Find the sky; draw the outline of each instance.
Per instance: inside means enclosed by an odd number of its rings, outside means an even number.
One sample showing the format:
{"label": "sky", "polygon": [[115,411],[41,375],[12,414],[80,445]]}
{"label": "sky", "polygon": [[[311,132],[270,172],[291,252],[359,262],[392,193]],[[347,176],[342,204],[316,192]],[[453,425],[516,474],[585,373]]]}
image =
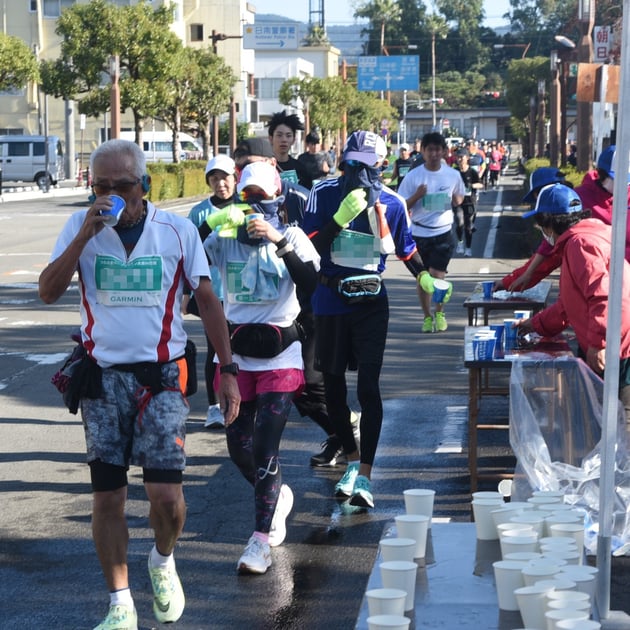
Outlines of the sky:
{"label": "sky", "polygon": [[[280,0],[250,0],[256,7],[257,13],[271,13],[285,16],[289,18],[305,22],[309,21],[310,0],[290,0],[290,2],[280,2]],[[324,0],[324,13],[326,25],[338,24],[349,25],[354,23],[353,15],[354,11],[353,7],[355,3],[347,0]],[[485,25],[494,28],[508,24],[502,17],[509,9],[509,0],[484,0],[483,4],[486,16]],[[319,6],[319,0],[312,0],[313,9],[317,10]],[[430,2],[425,2],[425,5],[430,6]]]}

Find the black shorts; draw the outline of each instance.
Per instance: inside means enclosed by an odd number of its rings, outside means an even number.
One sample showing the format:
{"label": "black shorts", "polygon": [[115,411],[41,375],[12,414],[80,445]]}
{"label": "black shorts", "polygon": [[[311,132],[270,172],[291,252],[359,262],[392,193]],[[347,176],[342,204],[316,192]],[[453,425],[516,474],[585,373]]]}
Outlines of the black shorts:
{"label": "black shorts", "polygon": [[420,255],[426,268],[431,268],[440,271],[446,272],[454,249],[454,241],[451,231],[433,237],[421,237],[415,236],[413,237]]}
{"label": "black shorts", "polygon": [[360,364],[368,364],[382,365],[387,333],[389,314],[388,299],[381,298],[345,314],[315,316],[315,355],[314,366],[317,371],[338,375],[344,374],[347,369],[355,371]]}

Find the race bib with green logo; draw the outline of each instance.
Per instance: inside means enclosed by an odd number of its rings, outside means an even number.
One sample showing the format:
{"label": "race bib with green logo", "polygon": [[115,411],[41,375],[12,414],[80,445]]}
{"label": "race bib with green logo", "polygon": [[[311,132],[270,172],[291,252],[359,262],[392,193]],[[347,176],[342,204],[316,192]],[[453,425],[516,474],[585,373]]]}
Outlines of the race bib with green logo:
{"label": "race bib with green logo", "polygon": [[367,234],[346,229],[343,229],[333,242],[331,250],[331,258],[332,262],[338,265],[360,269],[376,271],[380,262],[380,251],[377,239],[371,234]]}
{"label": "race bib with green logo", "polygon": [[440,192],[436,193],[430,193],[425,195],[422,200],[423,209],[429,212],[441,213],[451,209],[451,196],[445,192]]}
{"label": "race bib with green logo", "polygon": [[[227,277],[223,289],[227,288],[227,296],[228,302],[234,304],[238,303],[242,304],[253,303],[264,303],[276,300],[265,300],[253,295],[249,288],[243,286],[241,275],[246,265],[246,262],[228,262],[226,266],[226,271]],[[278,290],[279,282],[279,277],[270,275],[269,278]]]}
{"label": "race bib with green logo", "polygon": [[161,304],[162,280],[162,256],[146,256],[127,262],[111,256],[97,256],[95,263],[95,280],[98,303],[108,306],[154,306]]}
{"label": "race bib with green logo", "polygon": [[286,181],[290,183],[297,184],[299,183],[299,179],[296,170],[287,170],[280,173],[280,178],[282,181]]}

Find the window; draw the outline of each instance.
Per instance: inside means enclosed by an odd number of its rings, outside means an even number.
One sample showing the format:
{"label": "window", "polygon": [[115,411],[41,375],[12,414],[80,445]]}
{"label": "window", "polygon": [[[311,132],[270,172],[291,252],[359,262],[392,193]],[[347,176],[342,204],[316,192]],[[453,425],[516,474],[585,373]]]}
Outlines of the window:
{"label": "window", "polygon": [[33,145],[33,156],[44,156],[45,154],[45,144],[42,140],[42,142],[34,142]]}
{"label": "window", "polygon": [[49,17],[56,18],[60,16],[63,10],[72,6],[75,4],[75,0],[42,0],[43,9],[43,13],[44,17]]}
{"label": "window", "polygon": [[199,42],[204,41],[204,33],[203,24],[190,24],[190,42]]}
{"label": "window", "polygon": [[8,156],[14,157],[25,156],[29,156],[30,142],[8,142]]}
{"label": "window", "polygon": [[36,12],[37,10],[37,4],[36,0],[30,0],[30,4],[29,9],[30,12]]}
{"label": "window", "polygon": [[24,135],[24,130],[20,128],[0,128],[0,135]]}
{"label": "window", "polygon": [[262,79],[255,79],[254,82],[255,96],[260,99],[277,99],[281,87],[285,80],[282,78],[264,78]]}

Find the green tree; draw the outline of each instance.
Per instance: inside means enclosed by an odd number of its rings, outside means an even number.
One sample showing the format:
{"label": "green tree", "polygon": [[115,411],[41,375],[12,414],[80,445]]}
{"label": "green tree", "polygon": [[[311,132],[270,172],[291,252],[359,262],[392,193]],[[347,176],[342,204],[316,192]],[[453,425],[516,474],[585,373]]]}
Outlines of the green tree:
{"label": "green tree", "polygon": [[5,91],[23,88],[30,81],[37,81],[39,77],[37,61],[34,54],[23,40],[16,37],[0,33],[0,91]]}
{"label": "green tree", "polygon": [[400,6],[396,0],[370,0],[358,4],[354,13],[354,18],[367,18],[370,22],[370,27],[362,30],[362,34],[368,34],[369,38],[368,43],[368,54],[383,54],[387,34],[387,41],[397,41],[393,38],[397,28],[401,26],[401,22],[402,14]]}
{"label": "green tree", "polygon": [[118,55],[120,59],[121,110],[132,109],[137,143],[141,142],[142,130],[146,119],[156,114],[164,83],[170,81],[169,69],[182,47],[180,40],[169,28],[172,21],[172,8],[160,7],[154,11],[147,3],[118,7],[103,0],[93,0],[88,4],[77,4],[65,10],[57,22],[56,32],[62,39],[60,57],[56,60],[43,63],[41,67],[43,89],[46,93],[59,97],[79,100],[79,112],[96,117],[109,109],[109,80],[107,76],[110,56]]}

